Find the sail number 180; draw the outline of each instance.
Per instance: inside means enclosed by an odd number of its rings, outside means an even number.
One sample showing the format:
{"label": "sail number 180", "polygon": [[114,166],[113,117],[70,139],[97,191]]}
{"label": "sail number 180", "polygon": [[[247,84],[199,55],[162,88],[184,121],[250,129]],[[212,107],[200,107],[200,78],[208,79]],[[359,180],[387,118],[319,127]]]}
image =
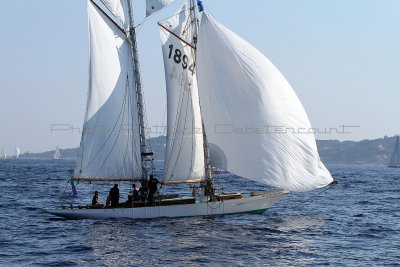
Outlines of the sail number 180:
{"label": "sail number 180", "polygon": [[169,48],[169,59],[173,59],[173,61],[177,64],[181,64],[182,68],[184,69],[188,69],[192,74],[193,75],[195,70],[195,66],[193,62],[191,65],[190,64],[189,59],[187,55],[183,54],[181,50],[177,48],[175,50],[173,45],[170,45]]}

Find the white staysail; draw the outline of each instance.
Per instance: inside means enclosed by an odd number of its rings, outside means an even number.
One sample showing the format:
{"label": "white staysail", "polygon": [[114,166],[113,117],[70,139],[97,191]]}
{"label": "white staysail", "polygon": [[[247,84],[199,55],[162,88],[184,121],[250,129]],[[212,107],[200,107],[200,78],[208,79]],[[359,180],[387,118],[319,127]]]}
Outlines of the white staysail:
{"label": "white staysail", "polygon": [[89,0],[88,5],[90,45],[89,89],[86,114],[76,168],[73,176],[80,178],[139,178],[142,174],[140,148],[139,126],[138,117],[134,70],[130,43],[126,35],[97,7]]}
{"label": "white staysail", "polygon": [[276,67],[260,52],[244,40],[220,24],[207,14],[203,13],[200,30],[197,54],[198,61],[197,70],[202,112],[208,140],[219,154],[219,161],[226,163],[226,169],[240,176],[276,187],[292,191],[306,191],[325,186],[333,181],[329,172],[320,160],[315,140],[314,135],[308,132],[311,126],[303,107],[290,85]]}
{"label": "white staysail", "polygon": [[19,147],[16,147],[15,153],[15,157],[18,158],[20,154],[20,150]]}
{"label": "white staysail", "polygon": [[149,16],[156,12],[160,10],[174,1],[175,0],[146,0],[146,16]]}
{"label": "white staysail", "polygon": [[399,138],[397,135],[396,141],[393,152],[392,153],[388,167],[392,167],[399,168],[400,166],[400,147]]}
{"label": "white staysail", "polygon": [[195,59],[194,45],[192,40],[195,28],[194,21],[191,17],[189,9],[185,4],[180,11],[169,19],[164,21],[160,22],[160,34],[164,60],[167,95],[167,132],[166,149],[165,168],[164,173],[166,181],[178,181],[198,179],[204,178],[205,169],[204,162],[203,134],[197,83],[194,63]]}
{"label": "white staysail", "polygon": [[56,160],[62,159],[61,154],[59,150],[59,147],[57,146],[54,154],[53,159]]}

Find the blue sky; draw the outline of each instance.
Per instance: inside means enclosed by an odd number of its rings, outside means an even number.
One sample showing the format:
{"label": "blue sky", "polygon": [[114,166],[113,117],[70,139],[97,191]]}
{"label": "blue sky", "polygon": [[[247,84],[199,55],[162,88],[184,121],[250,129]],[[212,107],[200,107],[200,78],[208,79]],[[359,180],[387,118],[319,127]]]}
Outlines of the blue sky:
{"label": "blue sky", "polygon": [[[323,139],[356,140],[377,138],[400,133],[399,113],[400,85],[400,1],[394,0],[253,0],[241,1],[203,0],[205,8],[219,21],[254,45],[278,67],[291,84],[305,107],[313,126],[323,132],[327,129],[334,128],[330,134],[319,134],[316,138]],[[78,146],[80,139],[79,130],[82,126],[86,103],[88,76],[88,48],[86,0],[16,0],[3,2],[0,14],[0,75],[1,79],[0,86],[0,147],[12,154],[16,146],[20,146],[22,152],[50,150],[58,145],[63,148]],[[164,75],[159,36],[156,22],[168,16],[180,5],[179,1],[158,14],[144,21],[144,0],[134,0],[137,23],[142,23],[138,31],[138,39],[149,126],[161,125],[165,109]],[[344,124],[346,134],[340,133]]]}

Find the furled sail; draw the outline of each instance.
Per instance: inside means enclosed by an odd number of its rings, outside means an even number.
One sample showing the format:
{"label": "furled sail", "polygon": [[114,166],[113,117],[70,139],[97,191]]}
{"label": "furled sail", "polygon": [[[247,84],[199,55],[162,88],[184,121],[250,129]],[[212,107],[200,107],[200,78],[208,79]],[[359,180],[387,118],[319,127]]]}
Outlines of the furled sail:
{"label": "furled sail", "polygon": [[399,138],[397,135],[395,146],[388,166],[391,167],[400,167],[400,147]]}
{"label": "furled sail", "polygon": [[88,1],[90,45],[89,89],[86,113],[76,167],[74,176],[80,178],[138,178],[142,175],[138,118],[137,103],[135,87],[135,79],[133,73],[133,65],[131,49],[129,41],[123,32],[97,7]]}
{"label": "furled sail", "polygon": [[156,12],[160,10],[174,1],[175,0],[146,0],[146,16],[149,16]]}
{"label": "furled sail", "polygon": [[198,90],[195,69],[195,54],[193,42],[194,26],[195,20],[191,17],[189,9],[185,4],[180,11],[169,19],[164,21],[160,22],[160,35],[162,42],[162,47],[164,60],[167,95],[167,133],[165,167],[164,173],[166,181],[177,181],[199,179],[204,178],[204,157],[202,125],[199,102]]}
{"label": "furled sail", "polygon": [[333,180],[329,172],[320,160],[313,132],[309,133],[311,126],[303,107],[290,85],[274,65],[260,52],[244,40],[219,23],[208,14],[203,13],[200,30],[197,54],[198,63],[197,72],[203,118],[208,140],[213,150],[218,151],[219,162],[223,162],[227,170],[240,176],[276,187],[292,191],[306,191],[325,186]]}
{"label": "furled sail", "polygon": [[118,19],[121,24],[125,26],[124,27],[126,30],[129,26],[128,1],[126,0],[101,0],[101,1],[108,9],[114,16],[114,17]]}

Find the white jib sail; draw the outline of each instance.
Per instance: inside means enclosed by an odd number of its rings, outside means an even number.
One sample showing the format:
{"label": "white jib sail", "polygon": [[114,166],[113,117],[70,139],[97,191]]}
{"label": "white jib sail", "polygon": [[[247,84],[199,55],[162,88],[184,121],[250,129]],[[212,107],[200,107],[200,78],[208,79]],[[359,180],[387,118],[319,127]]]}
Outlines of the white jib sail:
{"label": "white jib sail", "polygon": [[164,174],[166,180],[179,181],[204,178],[204,157],[202,123],[200,111],[198,91],[195,68],[194,64],[195,60],[195,54],[192,44],[193,29],[194,25],[189,22],[190,17],[188,8],[184,5],[180,11],[169,19],[160,23],[160,35],[162,42],[162,47],[164,60],[167,95],[167,131],[166,150],[165,169]]}
{"label": "white jib sail", "polygon": [[388,166],[391,167],[400,167],[400,147],[399,138],[397,135],[395,146]]}
{"label": "white jib sail", "polygon": [[19,147],[16,147],[16,151],[15,154],[16,158],[18,158],[20,154],[20,150]]}
{"label": "white jib sail", "polygon": [[140,178],[142,173],[140,150],[139,129],[135,81],[133,74],[133,61],[129,42],[125,35],[96,7],[88,0],[90,44],[89,89],[86,114],[74,176],[89,178]]}
{"label": "white jib sail", "polygon": [[175,0],[146,0],[146,16],[149,16],[156,12],[160,10],[174,1]]}
{"label": "white jib sail", "polygon": [[329,172],[320,160],[315,140],[310,123],[302,105],[290,85],[276,67],[260,52],[244,40],[204,13],[202,17],[197,54],[198,61],[197,70],[202,112],[208,140],[213,151],[219,151],[218,157],[220,162],[225,162],[227,166],[219,166],[240,176],[276,187],[292,191],[306,191],[325,186],[333,180]]}

